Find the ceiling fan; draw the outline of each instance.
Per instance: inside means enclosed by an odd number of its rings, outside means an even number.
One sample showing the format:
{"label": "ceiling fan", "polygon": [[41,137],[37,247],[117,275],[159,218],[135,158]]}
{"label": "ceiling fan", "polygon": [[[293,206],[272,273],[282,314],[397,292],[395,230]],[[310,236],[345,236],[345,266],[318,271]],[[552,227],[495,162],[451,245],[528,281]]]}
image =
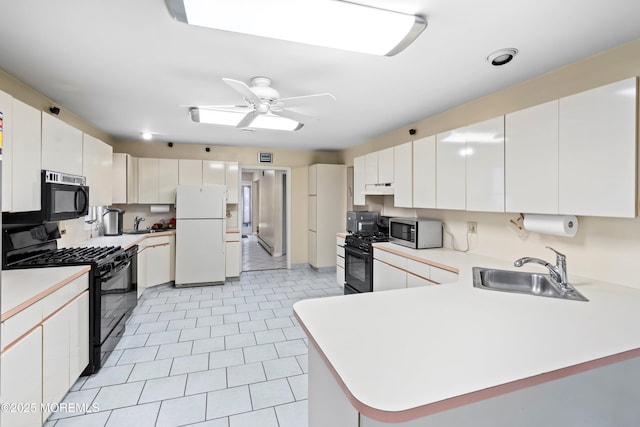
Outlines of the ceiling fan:
{"label": "ceiling fan", "polygon": [[266,77],[255,77],[251,79],[250,86],[241,81],[227,78],[221,79],[242,96],[247,105],[218,105],[198,106],[198,110],[234,113],[244,113],[244,117],[234,126],[238,128],[250,128],[256,119],[260,120],[261,115],[270,117],[277,116],[292,120],[300,124],[294,130],[301,128],[304,122],[316,119],[312,116],[291,110],[287,108],[300,108],[328,101],[334,101],[335,97],[331,93],[327,93],[285,98],[280,98],[279,92],[271,86],[271,79]]}

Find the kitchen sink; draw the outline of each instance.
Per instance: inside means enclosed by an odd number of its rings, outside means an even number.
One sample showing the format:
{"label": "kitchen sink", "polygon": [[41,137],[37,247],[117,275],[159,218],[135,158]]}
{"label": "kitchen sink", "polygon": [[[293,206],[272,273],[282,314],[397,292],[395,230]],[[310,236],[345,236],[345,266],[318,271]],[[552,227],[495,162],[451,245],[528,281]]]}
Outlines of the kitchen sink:
{"label": "kitchen sink", "polygon": [[473,284],[476,288],[498,291],[517,293],[564,299],[584,301],[589,301],[585,297],[568,284],[566,288],[564,288],[553,280],[550,275],[535,273],[493,269],[478,267],[473,267]]}
{"label": "kitchen sink", "polygon": [[147,234],[152,232],[154,230],[147,229],[144,229],[140,230],[125,230],[124,229],[123,234]]}

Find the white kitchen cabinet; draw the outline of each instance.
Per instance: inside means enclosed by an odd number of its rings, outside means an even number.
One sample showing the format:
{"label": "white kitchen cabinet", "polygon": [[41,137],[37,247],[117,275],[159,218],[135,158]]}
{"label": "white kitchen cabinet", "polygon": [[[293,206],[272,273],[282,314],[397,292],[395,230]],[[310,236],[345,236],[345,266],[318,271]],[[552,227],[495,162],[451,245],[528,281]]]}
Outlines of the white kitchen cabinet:
{"label": "white kitchen cabinet", "polygon": [[203,160],[180,159],[178,162],[178,170],[179,174],[178,179],[178,185],[203,185]]}
{"label": "white kitchen cabinet", "polygon": [[112,204],[134,204],[138,203],[138,159],[124,153],[113,153],[112,177]]}
{"label": "white kitchen cabinet", "polygon": [[558,152],[559,148],[559,123],[558,108],[559,102],[556,100],[505,115],[505,211],[510,212],[518,212],[548,214],[558,214],[558,198],[559,184],[558,180],[559,168]]}
{"label": "white kitchen cabinet", "polygon": [[[413,165],[412,169],[413,173],[413,207],[418,208],[436,208],[436,136],[430,136],[413,141]],[[395,192],[397,196],[400,185],[396,184]]]}
{"label": "white kitchen cabinet", "polygon": [[77,129],[56,117],[42,111],[42,169],[49,170],[77,175],[83,175],[83,132]]}
{"label": "white kitchen cabinet", "polygon": [[86,291],[69,305],[69,314],[70,354],[69,363],[70,367],[69,372],[69,388],[75,383],[89,363],[89,293]]}
{"label": "white kitchen cabinet", "polygon": [[12,104],[12,133],[11,146],[12,196],[11,211],[15,212],[41,210],[41,146],[41,111],[34,108],[14,98]]}
{"label": "white kitchen cabinet", "polygon": [[316,196],[308,196],[309,217],[308,228],[310,236],[309,243],[309,263],[315,268],[330,267],[335,267],[336,262],[335,249],[335,239],[336,233],[344,231],[346,210],[346,169],[345,165],[325,164],[317,164],[312,170],[316,170]]}
{"label": "white kitchen cabinet", "polygon": [[202,165],[203,177],[203,184],[215,184],[226,185],[226,176],[225,163],[221,161],[209,161],[205,160]]}
{"label": "white kitchen cabinet", "polygon": [[354,162],[353,169],[354,167],[353,176],[353,205],[358,206],[364,206],[366,202],[364,193],[366,188],[365,183],[366,166],[365,161],[365,156],[354,157],[353,164]]}
{"label": "white kitchen cabinet", "polygon": [[420,276],[415,275],[410,273],[407,273],[406,282],[406,287],[409,288],[428,286],[433,285],[433,282],[430,281]]}
{"label": "white kitchen cabinet", "polygon": [[12,151],[13,145],[12,141],[13,127],[13,116],[12,111],[13,97],[5,92],[0,91],[0,113],[2,113],[3,119],[2,146],[2,202],[2,212],[9,212],[12,208]]}
{"label": "white kitchen cabinet", "polygon": [[466,206],[466,141],[463,128],[458,129],[438,134],[436,137],[436,156],[437,160],[436,179],[436,208],[443,209],[464,210]]}
{"label": "white kitchen cabinet", "polygon": [[374,292],[387,290],[402,289],[407,287],[407,274],[405,270],[400,269],[378,260],[374,258],[373,271],[373,290]]}
{"label": "white kitchen cabinet", "polygon": [[317,193],[317,165],[310,165],[308,171],[308,195],[311,196],[315,196]]}
{"label": "white kitchen cabinet", "polygon": [[337,236],[336,239],[336,282],[340,287],[344,287],[345,281],[345,252],[344,248],[345,242],[345,238]]}
{"label": "white kitchen cabinet", "polygon": [[637,110],[637,78],[628,79],[560,99],[559,106],[559,213],[578,215],[620,217],[632,217],[636,216]]}
{"label": "white kitchen cabinet", "polygon": [[393,147],[393,171],[394,175],[393,179],[394,185],[394,207],[413,207],[413,142],[408,142],[403,144]]}
{"label": "white kitchen cabinet", "polygon": [[496,212],[504,212],[504,115],[491,119],[470,125],[465,128],[466,154],[466,210],[473,211]]}
{"label": "white kitchen cabinet", "polygon": [[138,270],[138,298],[143,292],[145,288],[169,282],[172,280],[172,243],[175,247],[175,236],[160,236],[158,237],[147,237],[139,244],[137,264]]}
{"label": "white kitchen cabinet", "polygon": [[365,154],[365,184],[378,184],[378,155],[377,151],[372,153]]}
{"label": "white kitchen cabinet", "polygon": [[226,232],[225,255],[225,277],[239,277],[241,270],[241,237],[239,232]]}
{"label": "white kitchen cabinet", "polygon": [[391,148],[384,149],[377,152],[378,156],[378,183],[382,184],[385,183],[394,183],[394,147],[389,147]]}
{"label": "white kitchen cabinet", "polygon": [[225,182],[227,189],[227,204],[237,204],[239,199],[239,166],[237,162],[225,162]]}
{"label": "white kitchen cabinet", "polygon": [[0,411],[0,424],[4,427],[26,427],[41,426],[43,421],[40,410],[40,405],[43,401],[42,390],[42,326],[37,326],[13,345],[2,352],[0,363],[0,393],[3,403],[30,404],[37,405],[37,411],[21,412],[10,412]]}
{"label": "white kitchen cabinet", "polygon": [[[68,307],[65,307],[43,322],[42,329],[43,333],[42,352],[42,364],[43,402],[60,402],[69,389],[70,367],[70,335],[69,331],[70,321],[70,317]],[[48,417],[49,413],[42,413],[45,419]]]}
{"label": "white kitchen cabinet", "polygon": [[108,206],[112,204],[112,181],[113,173],[112,169],[113,159],[113,148],[109,145],[87,134],[83,134],[83,174],[87,180],[87,184],[90,188],[89,193],[89,204],[92,206]]}
{"label": "white kitchen cabinet", "polygon": [[157,203],[174,204],[178,182],[178,159],[160,159],[138,158],[138,202],[142,204],[150,204]]}

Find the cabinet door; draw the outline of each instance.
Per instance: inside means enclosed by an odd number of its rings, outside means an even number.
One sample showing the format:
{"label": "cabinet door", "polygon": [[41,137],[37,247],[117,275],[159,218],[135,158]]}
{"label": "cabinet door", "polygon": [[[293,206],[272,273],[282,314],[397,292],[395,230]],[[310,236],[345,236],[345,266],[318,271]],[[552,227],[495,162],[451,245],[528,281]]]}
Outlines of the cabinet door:
{"label": "cabinet door", "polygon": [[127,204],[127,154],[123,153],[113,153],[112,172],[112,203],[117,204]]}
{"label": "cabinet door", "polygon": [[565,214],[618,217],[634,217],[636,213],[636,163],[637,159],[636,136],[636,77],[560,99],[559,110],[559,213]]}
{"label": "cabinet door", "polygon": [[226,176],[225,163],[220,161],[208,161],[204,160],[203,163],[203,184],[215,184],[226,185]]}
{"label": "cabinet door", "polygon": [[203,169],[202,160],[198,160],[180,159],[178,162],[178,169],[179,173],[178,182],[181,185],[202,185],[203,181]]}
{"label": "cabinet door", "polygon": [[137,293],[138,299],[147,287],[147,256],[148,250],[144,250],[144,246],[140,245],[137,257]]}
{"label": "cabinet door", "polygon": [[89,292],[87,291],[69,305],[69,331],[70,337],[69,342],[70,346],[69,371],[69,388],[73,385],[87,366],[89,362]]}
{"label": "cabinet door", "polygon": [[441,209],[451,209],[464,210],[466,207],[466,153],[466,140],[463,128],[436,135],[436,156],[437,160],[436,181],[437,190],[436,193],[436,208]]}
{"label": "cabinet door", "polygon": [[[70,328],[71,309],[68,305],[45,321],[42,326],[43,341],[42,344],[42,372],[43,402],[60,402],[70,387],[69,381],[70,375]],[[50,414],[45,412],[42,417],[47,418]]]}
{"label": "cabinet door", "polygon": [[107,206],[112,204],[112,176],[113,150],[111,146],[87,134],[83,134],[83,174],[87,179],[87,185],[90,187],[89,200],[91,206]]}
{"label": "cabinet door", "polygon": [[170,245],[167,243],[147,247],[145,250],[147,258],[146,261],[146,287],[153,286],[169,282],[171,277],[170,266]]}
{"label": "cabinet door", "polygon": [[308,261],[310,265],[315,267],[318,265],[317,254],[317,235],[315,231],[308,230],[308,256],[309,260]]}
{"label": "cabinet door", "polygon": [[2,151],[3,155],[2,164],[2,212],[8,212],[12,210],[12,150],[13,146],[12,141],[12,131],[13,127],[12,122],[13,117],[12,112],[13,97],[5,92],[0,91],[0,112],[3,118],[2,143]]}
{"label": "cabinet door", "polygon": [[386,149],[378,151],[377,153],[378,161],[377,159],[378,169],[378,183],[394,183],[394,146]]}
{"label": "cabinet door", "polygon": [[413,207],[418,208],[436,208],[436,136],[430,136],[414,141],[413,142]]}
{"label": "cabinet door", "polygon": [[317,231],[317,196],[309,196],[308,201],[309,199],[308,208],[308,229],[313,231]]}
{"label": "cabinet door", "polygon": [[399,207],[413,207],[413,165],[412,142],[408,142],[394,147],[393,158],[394,163],[393,167],[394,173],[394,206]]}
{"label": "cabinet door", "polygon": [[558,108],[559,104],[557,100],[505,115],[505,207],[507,212],[519,212],[549,214],[558,214]]}
{"label": "cabinet door", "polygon": [[138,195],[139,203],[158,203],[158,182],[159,168],[158,159],[138,158],[138,186],[139,190]]}
{"label": "cabinet door", "polygon": [[317,165],[311,165],[310,167],[309,165],[308,176],[308,194],[311,195],[316,195],[317,193]]}
{"label": "cabinet door", "polygon": [[227,241],[226,244],[225,261],[225,265],[226,277],[238,277],[241,271],[240,266],[241,261],[240,257],[241,253],[241,243],[238,241]]}
{"label": "cabinet door", "polygon": [[131,156],[127,154],[127,204],[138,204],[138,177],[139,179],[138,170],[138,159]]}
{"label": "cabinet door", "polygon": [[398,289],[406,288],[407,284],[407,273],[403,270],[394,267],[378,260],[374,259],[373,272],[373,292],[380,291]]}
{"label": "cabinet door", "polygon": [[54,116],[43,112],[42,115],[42,169],[57,171],[77,175],[83,175],[83,135],[81,131]]}
{"label": "cabinet door", "polygon": [[422,277],[409,273],[407,273],[407,288],[411,288],[418,287],[433,285],[433,283],[426,279]]}
{"label": "cabinet door", "polygon": [[227,204],[237,204],[239,197],[239,168],[238,163],[230,162],[226,162],[225,165],[226,178],[225,181],[227,189]]}
{"label": "cabinet door", "polygon": [[39,406],[42,401],[42,328],[38,327],[22,338],[13,346],[3,352],[0,361],[0,393],[3,403],[33,403],[38,405],[38,410],[33,412],[8,412],[0,411],[0,424],[4,427],[30,427],[43,425]]}
{"label": "cabinet door", "polygon": [[504,212],[504,115],[465,127],[466,147],[466,209],[470,211]]}
{"label": "cabinet door", "polygon": [[12,111],[13,116],[12,121],[13,130],[12,143],[12,205],[13,212],[41,210],[41,111],[13,98]]}
{"label": "cabinet door", "polygon": [[178,159],[158,159],[158,168],[159,172],[158,177],[158,203],[169,203],[174,204],[176,201],[176,194],[178,182]]}
{"label": "cabinet door", "polygon": [[377,151],[372,153],[365,154],[365,184],[378,184],[378,155]]}
{"label": "cabinet door", "polygon": [[354,157],[353,186],[353,205],[360,206],[365,206],[365,195],[363,194],[365,190],[365,177],[366,171],[365,156],[360,156],[355,158]]}

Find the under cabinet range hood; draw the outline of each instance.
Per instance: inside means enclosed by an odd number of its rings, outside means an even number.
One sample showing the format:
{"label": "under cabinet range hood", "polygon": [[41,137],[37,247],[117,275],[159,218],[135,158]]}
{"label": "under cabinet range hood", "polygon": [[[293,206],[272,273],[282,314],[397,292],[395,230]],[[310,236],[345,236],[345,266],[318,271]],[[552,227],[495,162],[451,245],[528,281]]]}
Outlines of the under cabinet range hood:
{"label": "under cabinet range hood", "polygon": [[394,190],[394,183],[384,183],[382,184],[365,184],[365,191],[361,194],[368,195],[394,195],[395,191]]}

